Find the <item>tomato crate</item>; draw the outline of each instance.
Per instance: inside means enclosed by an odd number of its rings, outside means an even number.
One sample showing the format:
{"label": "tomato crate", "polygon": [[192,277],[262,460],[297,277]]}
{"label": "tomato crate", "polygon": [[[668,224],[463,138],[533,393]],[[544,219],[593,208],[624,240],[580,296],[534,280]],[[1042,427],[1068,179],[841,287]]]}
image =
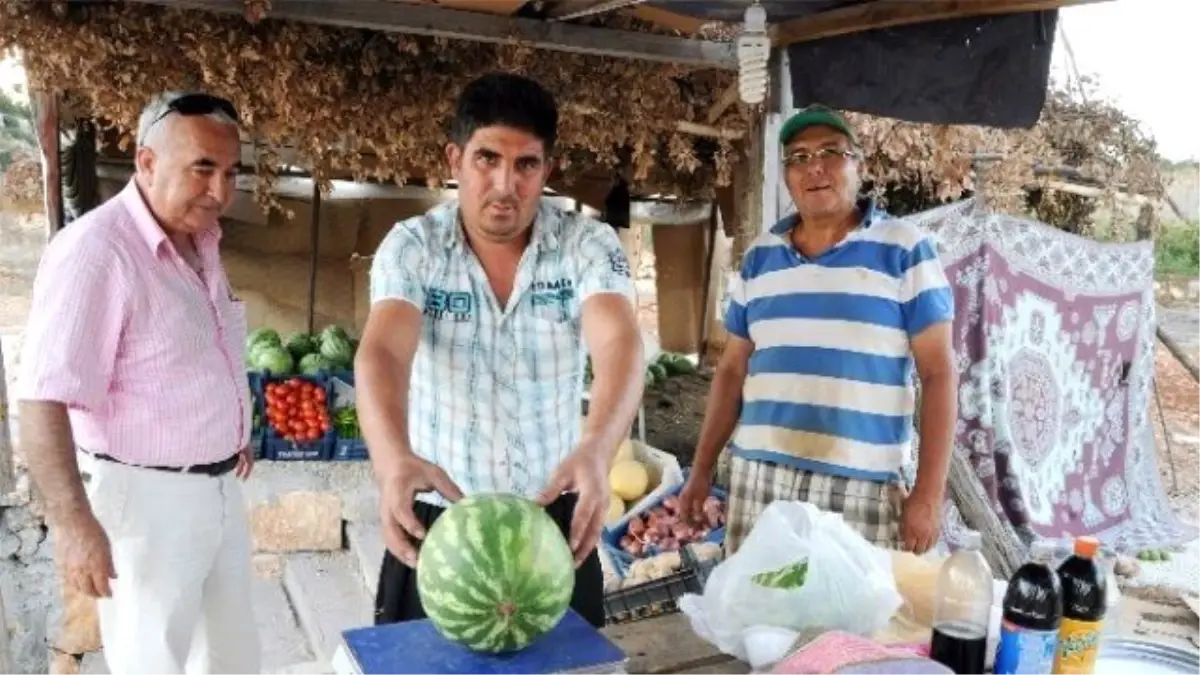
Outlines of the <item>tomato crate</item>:
{"label": "tomato crate", "polygon": [[[268,421],[264,439],[264,459],[278,461],[317,460],[328,460],[332,458],[336,438],[329,420],[330,383],[326,377],[295,375],[291,376],[269,376],[264,379],[263,386],[266,417]],[[277,420],[273,420],[273,408],[287,411],[281,414],[284,422],[294,425],[293,432],[302,435],[303,439],[289,438],[276,427]],[[291,387],[298,384],[303,388],[299,391],[287,391],[283,403],[272,404],[270,391],[275,386]]]}

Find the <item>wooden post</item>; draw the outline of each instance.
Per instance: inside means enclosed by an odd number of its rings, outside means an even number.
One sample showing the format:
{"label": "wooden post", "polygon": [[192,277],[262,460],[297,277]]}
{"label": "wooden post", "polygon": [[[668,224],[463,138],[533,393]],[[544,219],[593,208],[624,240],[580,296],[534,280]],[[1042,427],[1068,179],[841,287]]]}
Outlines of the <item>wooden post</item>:
{"label": "wooden post", "polygon": [[61,152],[59,118],[59,102],[54,92],[34,91],[31,97],[31,106],[35,123],[35,132],[41,153],[43,183],[44,205],[47,220],[47,240],[63,228],[64,222],[62,186]]}
{"label": "wooden post", "polygon": [[[0,496],[7,494],[14,489],[14,475],[13,448],[9,431],[8,415],[9,407],[6,385],[7,381],[4,360],[3,348],[0,344]],[[15,672],[15,666],[12,662],[9,632],[2,594],[0,594],[0,673],[8,673]]]}
{"label": "wooden post", "polygon": [[982,535],[982,552],[997,578],[1008,580],[1024,562],[1027,554],[1028,542],[1023,541],[1009,521],[997,514],[968,458],[953,451],[948,478],[948,487],[951,498],[957,507],[965,524]]}
{"label": "wooden post", "polygon": [[314,177],[313,184],[310,230],[310,264],[307,311],[307,329],[310,334],[314,332],[315,324],[315,300],[317,285],[317,277],[319,265],[319,241],[321,198],[318,179]]}
{"label": "wooden post", "polygon": [[11,651],[11,646],[8,626],[2,594],[0,594],[0,673],[11,673],[16,672],[16,670]]}
{"label": "wooden post", "polygon": [[[0,345],[0,496],[10,492],[15,488],[14,451],[11,438],[9,418],[10,408],[7,391],[7,383],[3,350]],[[0,672],[6,672],[1,667]]]}
{"label": "wooden post", "polygon": [[1200,369],[1187,352],[1172,338],[1165,332],[1161,326],[1156,326],[1156,335],[1158,338],[1168,350],[1181,364],[1189,373],[1195,381],[1200,382]]}

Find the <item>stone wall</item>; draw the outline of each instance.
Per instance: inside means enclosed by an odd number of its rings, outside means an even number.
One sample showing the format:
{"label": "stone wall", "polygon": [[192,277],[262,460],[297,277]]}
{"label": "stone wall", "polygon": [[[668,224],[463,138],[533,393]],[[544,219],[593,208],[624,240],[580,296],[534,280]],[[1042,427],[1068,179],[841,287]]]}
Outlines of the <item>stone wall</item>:
{"label": "stone wall", "polygon": [[1183,303],[1193,306],[1200,300],[1200,280],[1194,277],[1179,275],[1161,275],[1155,281],[1155,292],[1157,300],[1162,304],[1168,305]]}

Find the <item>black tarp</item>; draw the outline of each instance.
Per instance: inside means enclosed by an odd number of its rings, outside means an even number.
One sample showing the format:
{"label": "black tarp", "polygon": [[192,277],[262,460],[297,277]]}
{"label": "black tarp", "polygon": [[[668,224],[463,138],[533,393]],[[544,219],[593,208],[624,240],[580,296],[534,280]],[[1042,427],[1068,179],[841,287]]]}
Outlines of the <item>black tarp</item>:
{"label": "black tarp", "polygon": [[[1034,126],[1044,105],[1058,10],[946,20],[866,31],[793,44],[787,47],[794,104],[798,107],[815,102],[842,109],[917,122],[941,124],[976,124],[1004,128]],[[675,12],[707,19],[740,22],[748,3],[744,0],[657,0],[650,4]],[[763,3],[772,24],[854,3],[845,0],[769,0]]]}

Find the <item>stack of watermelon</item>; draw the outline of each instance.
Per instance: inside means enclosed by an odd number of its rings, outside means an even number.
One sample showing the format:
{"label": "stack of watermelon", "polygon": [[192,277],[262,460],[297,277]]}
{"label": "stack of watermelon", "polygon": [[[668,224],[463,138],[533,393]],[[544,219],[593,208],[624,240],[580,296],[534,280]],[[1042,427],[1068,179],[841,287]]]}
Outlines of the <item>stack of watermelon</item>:
{"label": "stack of watermelon", "polygon": [[[697,367],[686,355],[670,352],[662,352],[654,361],[646,366],[645,375],[645,385],[647,389],[655,387],[671,377],[697,373]],[[593,368],[590,354],[585,361],[584,380],[585,384],[590,385],[593,378]]]}
{"label": "stack of watermelon", "polygon": [[251,333],[247,340],[246,362],[249,370],[259,372],[269,372],[276,375],[300,374],[314,376],[333,371],[353,369],[353,362],[357,347],[357,340],[351,337],[341,326],[332,323],[317,334],[301,332],[292,335],[284,342],[275,329],[261,328]]}

